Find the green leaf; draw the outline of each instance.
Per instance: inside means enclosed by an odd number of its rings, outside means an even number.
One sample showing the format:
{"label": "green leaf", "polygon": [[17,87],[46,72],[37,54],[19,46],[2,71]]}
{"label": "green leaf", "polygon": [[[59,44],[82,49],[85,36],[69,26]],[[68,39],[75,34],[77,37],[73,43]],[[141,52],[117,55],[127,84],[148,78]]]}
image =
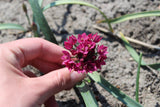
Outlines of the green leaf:
{"label": "green leaf", "polygon": [[[36,23],[37,29],[35,32],[33,29],[34,37],[40,37],[40,27],[38,23],[35,18],[34,13],[32,19],[33,20],[32,27],[34,23],[35,25]],[[42,7],[43,0],[38,0],[39,6]]]}
{"label": "green leaf", "polygon": [[114,32],[113,31],[111,24],[110,25],[109,20],[105,14],[97,7],[89,3],[83,1],[75,0],[59,0],[54,2],[53,2],[47,5],[43,8],[43,11],[47,10],[47,9],[52,7],[55,6],[67,4],[77,4],[87,6],[95,9],[101,13],[105,19],[108,24],[110,31]]}
{"label": "green leaf", "polygon": [[142,54],[141,52],[139,59],[138,67],[137,71],[136,84],[136,101],[139,102],[139,84],[140,72],[141,62],[142,58]]}
{"label": "green leaf", "polygon": [[[35,37],[40,37],[40,27],[38,23],[35,18],[34,13],[33,16],[32,21],[33,19],[32,27],[34,23],[35,25],[36,23],[37,29],[38,30],[33,30],[34,36]],[[43,0],[38,0],[38,3],[41,8],[42,6]]]}
{"label": "green leaf", "polygon": [[[110,20],[110,23],[119,23],[129,20],[137,18],[147,17],[154,16],[160,16],[160,11],[144,11],[146,12],[142,12],[130,14],[124,15],[120,17],[116,18]],[[108,22],[108,21],[109,20],[105,21]],[[105,22],[104,20],[103,22]]]}
{"label": "green leaf", "polygon": [[77,0],[59,0],[54,2],[53,2],[47,5],[43,8],[43,11],[47,10],[47,9],[52,7],[55,6],[67,4],[76,4],[88,6],[97,10],[100,11],[99,8],[98,8],[95,6],[89,3]]}
{"label": "green leaf", "polygon": [[[126,40],[124,35],[122,35],[124,34],[120,32],[121,38],[123,41],[126,48],[134,60],[138,63],[139,60],[139,56],[137,52],[136,52],[134,48],[132,48],[132,47],[127,40]],[[158,71],[160,71],[160,63],[150,64],[145,64],[147,63],[142,60],[141,63],[142,66],[148,66]]]}
{"label": "green leaf", "polygon": [[51,42],[58,44],[49,26],[42,12],[42,10],[40,6],[39,5],[38,0],[29,0],[29,2],[31,6],[35,19],[38,24],[39,24],[40,28],[45,36],[45,39]]}
{"label": "green leaf", "polygon": [[154,63],[156,64],[151,64],[147,65],[154,69],[158,71],[160,71],[160,63]]}
{"label": "green leaf", "polygon": [[119,100],[125,104],[126,106],[131,107],[142,107],[142,105],[141,105],[137,102],[122,92],[107,81],[101,76],[99,76],[101,75],[97,73],[99,72],[94,71],[96,72],[90,73],[87,74],[96,82],[106,90],[112,95]]}
{"label": "green leaf", "polygon": [[93,93],[90,89],[88,85],[84,83],[86,82],[83,81],[76,85],[76,86],[78,89],[86,105],[86,107],[98,107],[98,104],[95,98]]}
{"label": "green leaf", "polygon": [[38,0],[39,6],[42,7],[43,0]]}
{"label": "green leaf", "polygon": [[[124,36],[120,31],[121,38],[123,41],[125,45],[125,46],[129,52],[130,54],[137,63],[139,62],[139,56],[137,52],[133,49],[127,40],[127,38],[126,40]],[[141,63],[142,65],[146,65],[146,63],[142,61]]]}
{"label": "green leaf", "polygon": [[0,24],[0,30],[7,29],[12,29],[19,30],[26,31],[22,26],[18,24],[8,23],[2,23],[4,24]]}
{"label": "green leaf", "polygon": [[32,27],[34,23],[35,24],[37,28],[36,31],[32,29],[34,34],[34,37],[40,37],[40,27],[38,23],[35,18],[34,13],[33,16],[33,20]]}

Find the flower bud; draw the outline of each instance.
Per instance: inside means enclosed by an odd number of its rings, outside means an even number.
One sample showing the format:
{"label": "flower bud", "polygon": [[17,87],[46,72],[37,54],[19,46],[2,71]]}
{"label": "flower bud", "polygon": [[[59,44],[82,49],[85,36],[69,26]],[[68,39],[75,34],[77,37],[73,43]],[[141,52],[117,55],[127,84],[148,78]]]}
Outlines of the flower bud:
{"label": "flower bud", "polygon": [[25,4],[23,3],[22,7],[24,12],[25,12],[26,15],[27,12],[27,8]]}

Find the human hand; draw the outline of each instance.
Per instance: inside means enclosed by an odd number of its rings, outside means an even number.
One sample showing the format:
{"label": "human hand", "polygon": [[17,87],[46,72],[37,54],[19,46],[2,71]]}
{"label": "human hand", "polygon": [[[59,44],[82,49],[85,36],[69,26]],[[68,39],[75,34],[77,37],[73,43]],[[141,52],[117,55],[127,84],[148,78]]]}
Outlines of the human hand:
{"label": "human hand", "polygon": [[[61,47],[42,39],[36,38],[31,38],[27,39],[24,39],[11,42],[8,43],[0,44],[0,99],[0,106],[3,107],[40,107],[43,103],[47,107],[57,107],[57,104],[54,98],[54,94],[66,89],[69,89],[84,78],[84,74],[79,74],[76,72],[69,72],[67,68],[61,68],[61,56],[63,55],[62,50],[64,50],[65,49]],[[45,75],[38,77],[31,77],[31,75],[34,75],[29,71],[22,71],[22,68],[26,66],[27,65],[31,65],[35,67],[45,74]]]}

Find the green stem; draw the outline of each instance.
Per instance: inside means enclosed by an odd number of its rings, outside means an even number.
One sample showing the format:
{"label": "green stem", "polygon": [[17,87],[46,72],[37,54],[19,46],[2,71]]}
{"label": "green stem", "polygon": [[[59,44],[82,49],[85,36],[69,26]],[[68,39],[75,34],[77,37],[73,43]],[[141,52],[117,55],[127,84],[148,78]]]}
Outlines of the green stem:
{"label": "green stem", "polygon": [[31,25],[31,23],[30,19],[28,15],[28,13],[24,14],[26,15],[28,22],[29,25]]}
{"label": "green stem", "polygon": [[110,30],[112,33],[114,32],[110,22],[106,15],[99,9],[97,7],[97,9],[102,15],[105,19],[106,20]]}
{"label": "green stem", "polygon": [[139,102],[139,81],[140,73],[140,69],[142,57],[142,53],[140,53],[139,61],[138,66],[137,74],[136,83],[136,101]]}

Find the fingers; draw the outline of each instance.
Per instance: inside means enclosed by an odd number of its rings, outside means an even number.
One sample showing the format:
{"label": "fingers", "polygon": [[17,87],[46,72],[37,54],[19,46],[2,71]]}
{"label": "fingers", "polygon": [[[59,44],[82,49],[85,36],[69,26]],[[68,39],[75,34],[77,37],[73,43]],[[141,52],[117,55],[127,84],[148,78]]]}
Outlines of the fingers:
{"label": "fingers", "polygon": [[71,72],[67,70],[69,69],[65,68],[61,68],[63,69],[56,70],[53,72],[51,72],[43,76],[36,78],[35,77],[35,81],[39,84],[40,89],[39,87],[38,89],[40,93],[42,92],[47,94],[48,95],[53,95],[65,89],[68,89],[72,87],[78,82],[82,80],[85,76],[84,74],[80,74],[76,72]]}
{"label": "fingers", "polygon": [[27,64],[36,59],[42,59],[42,60],[54,63],[58,63],[61,64],[62,49],[63,50],[65,49],[57,45],[42,39],[38,38],[30,38],[26,39],[23,39],[15,41],[9,43],[5,43],[5,46],[10,49],[10,51],[16,56],[13,56],[17,59],[15,60],[18,60],[20,65],[23,66],[27,65]]}
{"label": "fingers", "polygon": [[62,68],[62,65],[58,63],[53,63],[46,61],[44,61],[40,59],[35,59],[37,60],[32,61],[31,65],[35,67],[45,74],[49,72],[57,69]]}

